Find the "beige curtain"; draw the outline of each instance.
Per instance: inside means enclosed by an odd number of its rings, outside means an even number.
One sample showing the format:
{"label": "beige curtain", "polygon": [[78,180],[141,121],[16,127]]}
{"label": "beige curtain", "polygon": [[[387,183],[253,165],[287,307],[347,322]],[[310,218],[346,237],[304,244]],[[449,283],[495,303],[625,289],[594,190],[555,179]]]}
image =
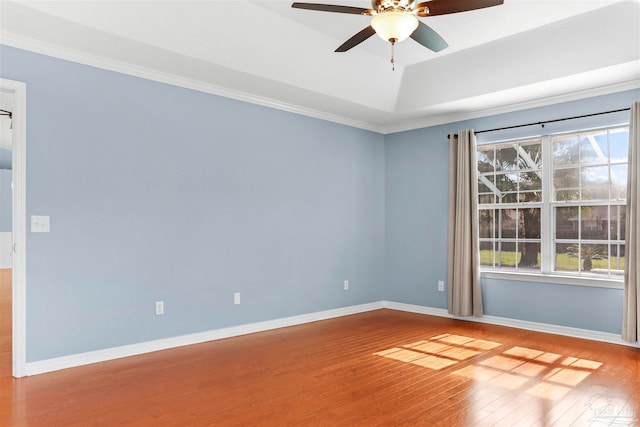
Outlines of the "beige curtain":
{"label": "beige curtain", "polygon": [[448,310],[450,314],[460,316],[481,316],[483,311],[479,267],[478,236],[477,223],[477,191],[476,138],[473,130],[464,130],[450,136],[449,209],[448,246]]}
{"label": "beige curtain", "polygon": [[639,330],[640,318],[640,273],[637,267],[640,263],[639,240],[640,218],[640,201],[638,195],[640,190],[638,185],[640,160],[640,102],[634,102],[631,107],[629,134],[628,175],[626,218],[625,269],[624,298],[623,328],[622,339],[631,342],[640,342]]}

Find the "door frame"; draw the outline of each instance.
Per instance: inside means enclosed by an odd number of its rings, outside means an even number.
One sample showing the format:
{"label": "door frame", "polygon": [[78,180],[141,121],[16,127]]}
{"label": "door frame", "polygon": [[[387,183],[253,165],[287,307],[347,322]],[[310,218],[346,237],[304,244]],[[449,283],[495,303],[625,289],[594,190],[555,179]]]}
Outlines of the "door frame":
{"label": "door frame", "polygon": [[12,235],[13,242],[12,251],[12,369],[14,378],[26,376],[26,84],[22,82],[0,78],[0,90],[12,93],[14,104],[12,115]]}

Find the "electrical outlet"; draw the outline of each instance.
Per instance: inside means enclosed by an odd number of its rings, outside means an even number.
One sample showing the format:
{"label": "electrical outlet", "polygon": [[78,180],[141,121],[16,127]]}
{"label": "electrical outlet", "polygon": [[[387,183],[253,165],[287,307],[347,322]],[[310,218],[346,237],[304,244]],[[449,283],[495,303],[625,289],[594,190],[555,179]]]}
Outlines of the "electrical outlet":
{"label": "electrical outlet", "polygon": [[163,315],[164,313],[164,302],[162,301],[156,301],[156,315]]}
{"label": "electrical outlet", "polygon": [[31,215],[31,232],[35,233],[36,232],[44,232],[48,233],[50,230],[50,216],[41,216]]}
{"label": "electrical outlet", "polygon": [[241,302],[241,295],[238,291],[237,293],[234,293],[234,304],[239,305]]}
{"label": "electrical outlet", "polygon": [[343,284],[344,290],[348,290],[349,288],[349,282],[348,280],[344,280]]}
{"label": "electrical outlet", "polygon": [[438,282],[438,291],[443,292],[444,292],[444,281],[440,280]]}

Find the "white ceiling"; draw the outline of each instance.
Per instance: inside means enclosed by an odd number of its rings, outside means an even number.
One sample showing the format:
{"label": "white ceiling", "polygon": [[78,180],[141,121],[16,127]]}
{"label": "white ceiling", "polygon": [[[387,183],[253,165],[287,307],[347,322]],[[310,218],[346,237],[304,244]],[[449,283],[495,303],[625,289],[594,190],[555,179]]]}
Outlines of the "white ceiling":
{"label": "white ceiling", "polygon": [[[217,1],[158,0],[98,1],[0,1],[0,42],[6,44],[97,66],[386,133],[600,94],[640,87],[640,0],[506,0],[502,6],[450,15],[420,18],[450,43],[448,48],[436,54],[409,39],[396,45],[396,71],[391,71],[389,44],[375,36],[346,53],[333,53],[336,47],[369,24],[370,17],[292,9],[290,1],[275,0]],[[316,2],[369,7],[369,0],[316,0]]]}

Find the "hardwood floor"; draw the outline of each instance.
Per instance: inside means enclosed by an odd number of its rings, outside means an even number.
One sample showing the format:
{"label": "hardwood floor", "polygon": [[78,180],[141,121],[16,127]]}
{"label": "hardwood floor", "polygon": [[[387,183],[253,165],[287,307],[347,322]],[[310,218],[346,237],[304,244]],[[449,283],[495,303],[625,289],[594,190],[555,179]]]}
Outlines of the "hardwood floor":
{"label": "hardwood floor", "polygon": [[[12,310],[11,269],[0,269],[0,380],[4,386],[4,380],[11,377],[11,367],[12,361],[11,357],[12,347]],[[0,392],[0,396],[4,395]]]}
{"label": "hardwood floor", "polygon": [[6,375],[8,362],[3,353],[0,383],[0,426],[105,426],[122,425],[145,426],[388,426],[395,425],[418,426],[546,426],[637,425],[640,414],[640,351],[636,349],[502,327],[385,310],[351,316],[159,352],[15,380]]}

